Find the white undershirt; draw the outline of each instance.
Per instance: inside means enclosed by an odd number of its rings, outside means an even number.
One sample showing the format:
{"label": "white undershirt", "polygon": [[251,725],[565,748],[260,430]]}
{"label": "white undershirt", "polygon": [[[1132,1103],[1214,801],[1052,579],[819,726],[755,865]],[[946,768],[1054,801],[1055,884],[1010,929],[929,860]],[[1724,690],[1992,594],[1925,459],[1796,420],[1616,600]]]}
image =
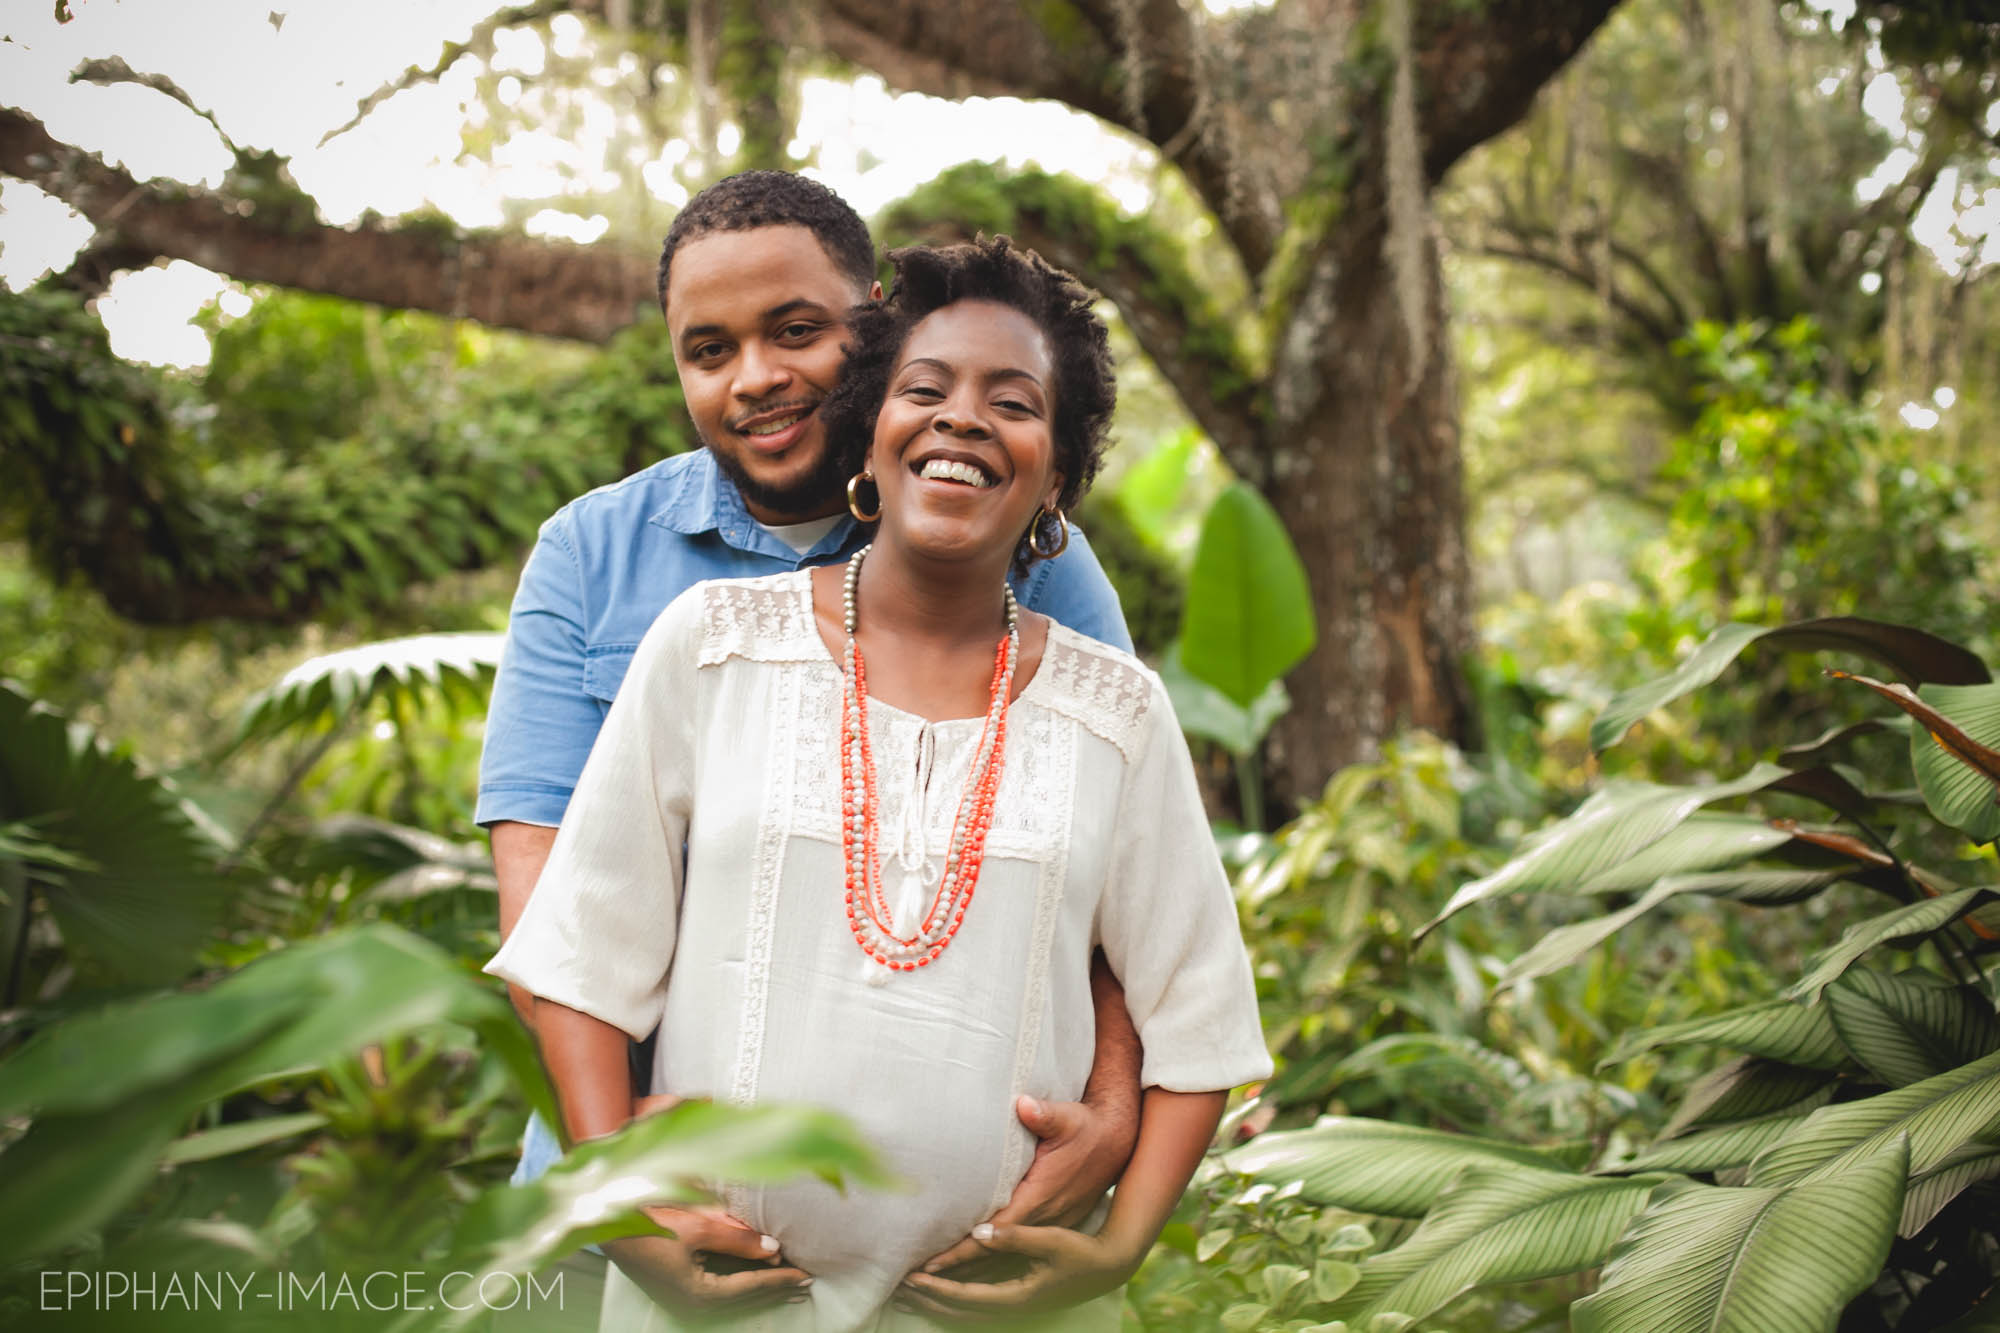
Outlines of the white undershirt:
{"label": "white undershirt", "polygon": [[842,515],[836,514],[799,523],[785,525],[759,524],[766,531],[800,555],[804,554],[815,546],[839,521]]}

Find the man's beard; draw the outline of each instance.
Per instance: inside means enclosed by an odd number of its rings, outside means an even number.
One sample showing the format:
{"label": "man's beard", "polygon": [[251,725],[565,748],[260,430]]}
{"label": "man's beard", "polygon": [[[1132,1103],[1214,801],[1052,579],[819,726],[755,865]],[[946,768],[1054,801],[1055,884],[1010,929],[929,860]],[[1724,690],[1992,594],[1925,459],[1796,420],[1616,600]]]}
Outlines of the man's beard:
{"label": "man's beard", "polygon": [[[735,454],[710,447],[709,451],[723,475],[735,486],[747,504],[775,515],[803,520],[838,504],[846,481],[840,461],[829,444],[823,448],[820,460],[810,471],[787,484],[777,485],[760,482],[750,475]],[[701,436],[704,446],[709,446],[706,437]]]}

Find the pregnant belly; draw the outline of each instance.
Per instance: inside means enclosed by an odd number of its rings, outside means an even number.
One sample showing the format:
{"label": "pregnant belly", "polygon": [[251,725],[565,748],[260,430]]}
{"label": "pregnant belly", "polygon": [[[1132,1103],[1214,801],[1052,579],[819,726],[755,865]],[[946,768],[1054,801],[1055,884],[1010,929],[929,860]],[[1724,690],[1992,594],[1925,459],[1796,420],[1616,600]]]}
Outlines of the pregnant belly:
{"label": "pregnant belly", "polygon": [[[817,1180],[760,1188],[745,1201],[756,1217],[743,1219],[778,1239],[788,1259],[818,1277],[850,1274],[884,1283],[883,1295],[920,1263],[965,1237],[973,1225],[990,1216],[1017,1183],[1032,1155],[1032,1137],[1019,1125],[1004,1086],[971,1105],[942,1095],[953,1080],[943,1079],[926,1088],[876,1089],[877,1095],[809,1099],[850,1119],[896,1180],[887,1189],[850,1186],[843,1192]],[[809,1098],[762,1098],[800,1102]]]}

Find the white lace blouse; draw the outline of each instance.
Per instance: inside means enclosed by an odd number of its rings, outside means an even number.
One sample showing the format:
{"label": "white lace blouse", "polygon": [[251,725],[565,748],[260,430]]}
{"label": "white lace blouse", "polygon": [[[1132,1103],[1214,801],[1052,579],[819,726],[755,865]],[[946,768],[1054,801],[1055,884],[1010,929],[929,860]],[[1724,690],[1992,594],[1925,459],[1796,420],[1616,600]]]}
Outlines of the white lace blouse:
{"label": "white lace blouse", "polygon": [[[1211,840],[1187,751],[1159,678],[1130,656],[1052,624],[1039,668],[1010,707],[1003,772],[976,894],[952,946],[925,970],[890,973],[863,955],[844,918],[838,751],[841,671],[816,631],[806,570],[766,578],[704,582],[673,601],[644,638],[600,735],[528,908],[488,971],[641,1037],[660,1026],[653,1091],[727,1101],[809,1103],[846,1114],[907,1185],[905,1193],[832,1189],[818,1182],[726,1191],[731,1214],[780,1241],[787,1259],[815,1275],[810,1298],[743,1326],[838,1332],[899,1326],[883,1308],[904,1275],[1002,1205],[1029,1164],[1033,1143],[1012,1110],[1016,1094],[1071,1101],[1081,1095],[1094,1055],[1089,956],[1100,945],[1121,982],[1144,1048],[1143,1083],[1180,1091],[1223,1090],[1270,1074],[1232,897]],[[871,699],[885,889],[919,914],[937,885],[981,719],[930,722]]]}

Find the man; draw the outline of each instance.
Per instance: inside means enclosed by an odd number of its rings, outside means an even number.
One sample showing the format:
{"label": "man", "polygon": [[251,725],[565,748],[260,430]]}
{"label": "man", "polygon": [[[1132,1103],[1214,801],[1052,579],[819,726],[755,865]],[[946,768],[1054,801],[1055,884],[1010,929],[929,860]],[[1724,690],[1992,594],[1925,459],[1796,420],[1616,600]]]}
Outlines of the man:
{"label": "man", "polygon": [[[583,764],[640,638],[669,601],[701,579],[762,575],[844,559],[868,537],[850,516],[816,409],[840,376],[847,310],[879,292],[871,238],[857,214],[826,187],[787,172],[750,172],[724,180],[692,199],[668,231],[659,268],[659,294],[690,419],[703,448],[671,458],[572,502],[545,524],[513,602],[506,648],[491,704],[476,819],[490,828],[503,936],[511,932],[543,868]],[[1032,1168],[996,1221],[1074,1225],[1122,1170],[1136,1134],[1139,1052],[1122,996],[1100,963],[1093,982],[1100,1039],[1084,1104],[1039,1105],[1022,1098],[1019,1118],[1042,1139]],[[616,1259],[656,1265],[691,1306],[716,1308],[789,1295],[803,1274],[773,1266],[720,1273],[730,1259],[775,1264],[776,1244],[712,1210],[674,1215],[675,1241],[653,1238],[644,1260]],[[1083,633],[1130,649],[1115,594],[1079,532],[1064,554],[1015,579],[1019,601]],[[546,1126],[532,1121],[518,1179],[539,1175],[560,1151]],[[939,1259],[953,1264],[978,1250],[969,1240]],[[516,1009],[531,1020],[531,998],[515,992]]]}

